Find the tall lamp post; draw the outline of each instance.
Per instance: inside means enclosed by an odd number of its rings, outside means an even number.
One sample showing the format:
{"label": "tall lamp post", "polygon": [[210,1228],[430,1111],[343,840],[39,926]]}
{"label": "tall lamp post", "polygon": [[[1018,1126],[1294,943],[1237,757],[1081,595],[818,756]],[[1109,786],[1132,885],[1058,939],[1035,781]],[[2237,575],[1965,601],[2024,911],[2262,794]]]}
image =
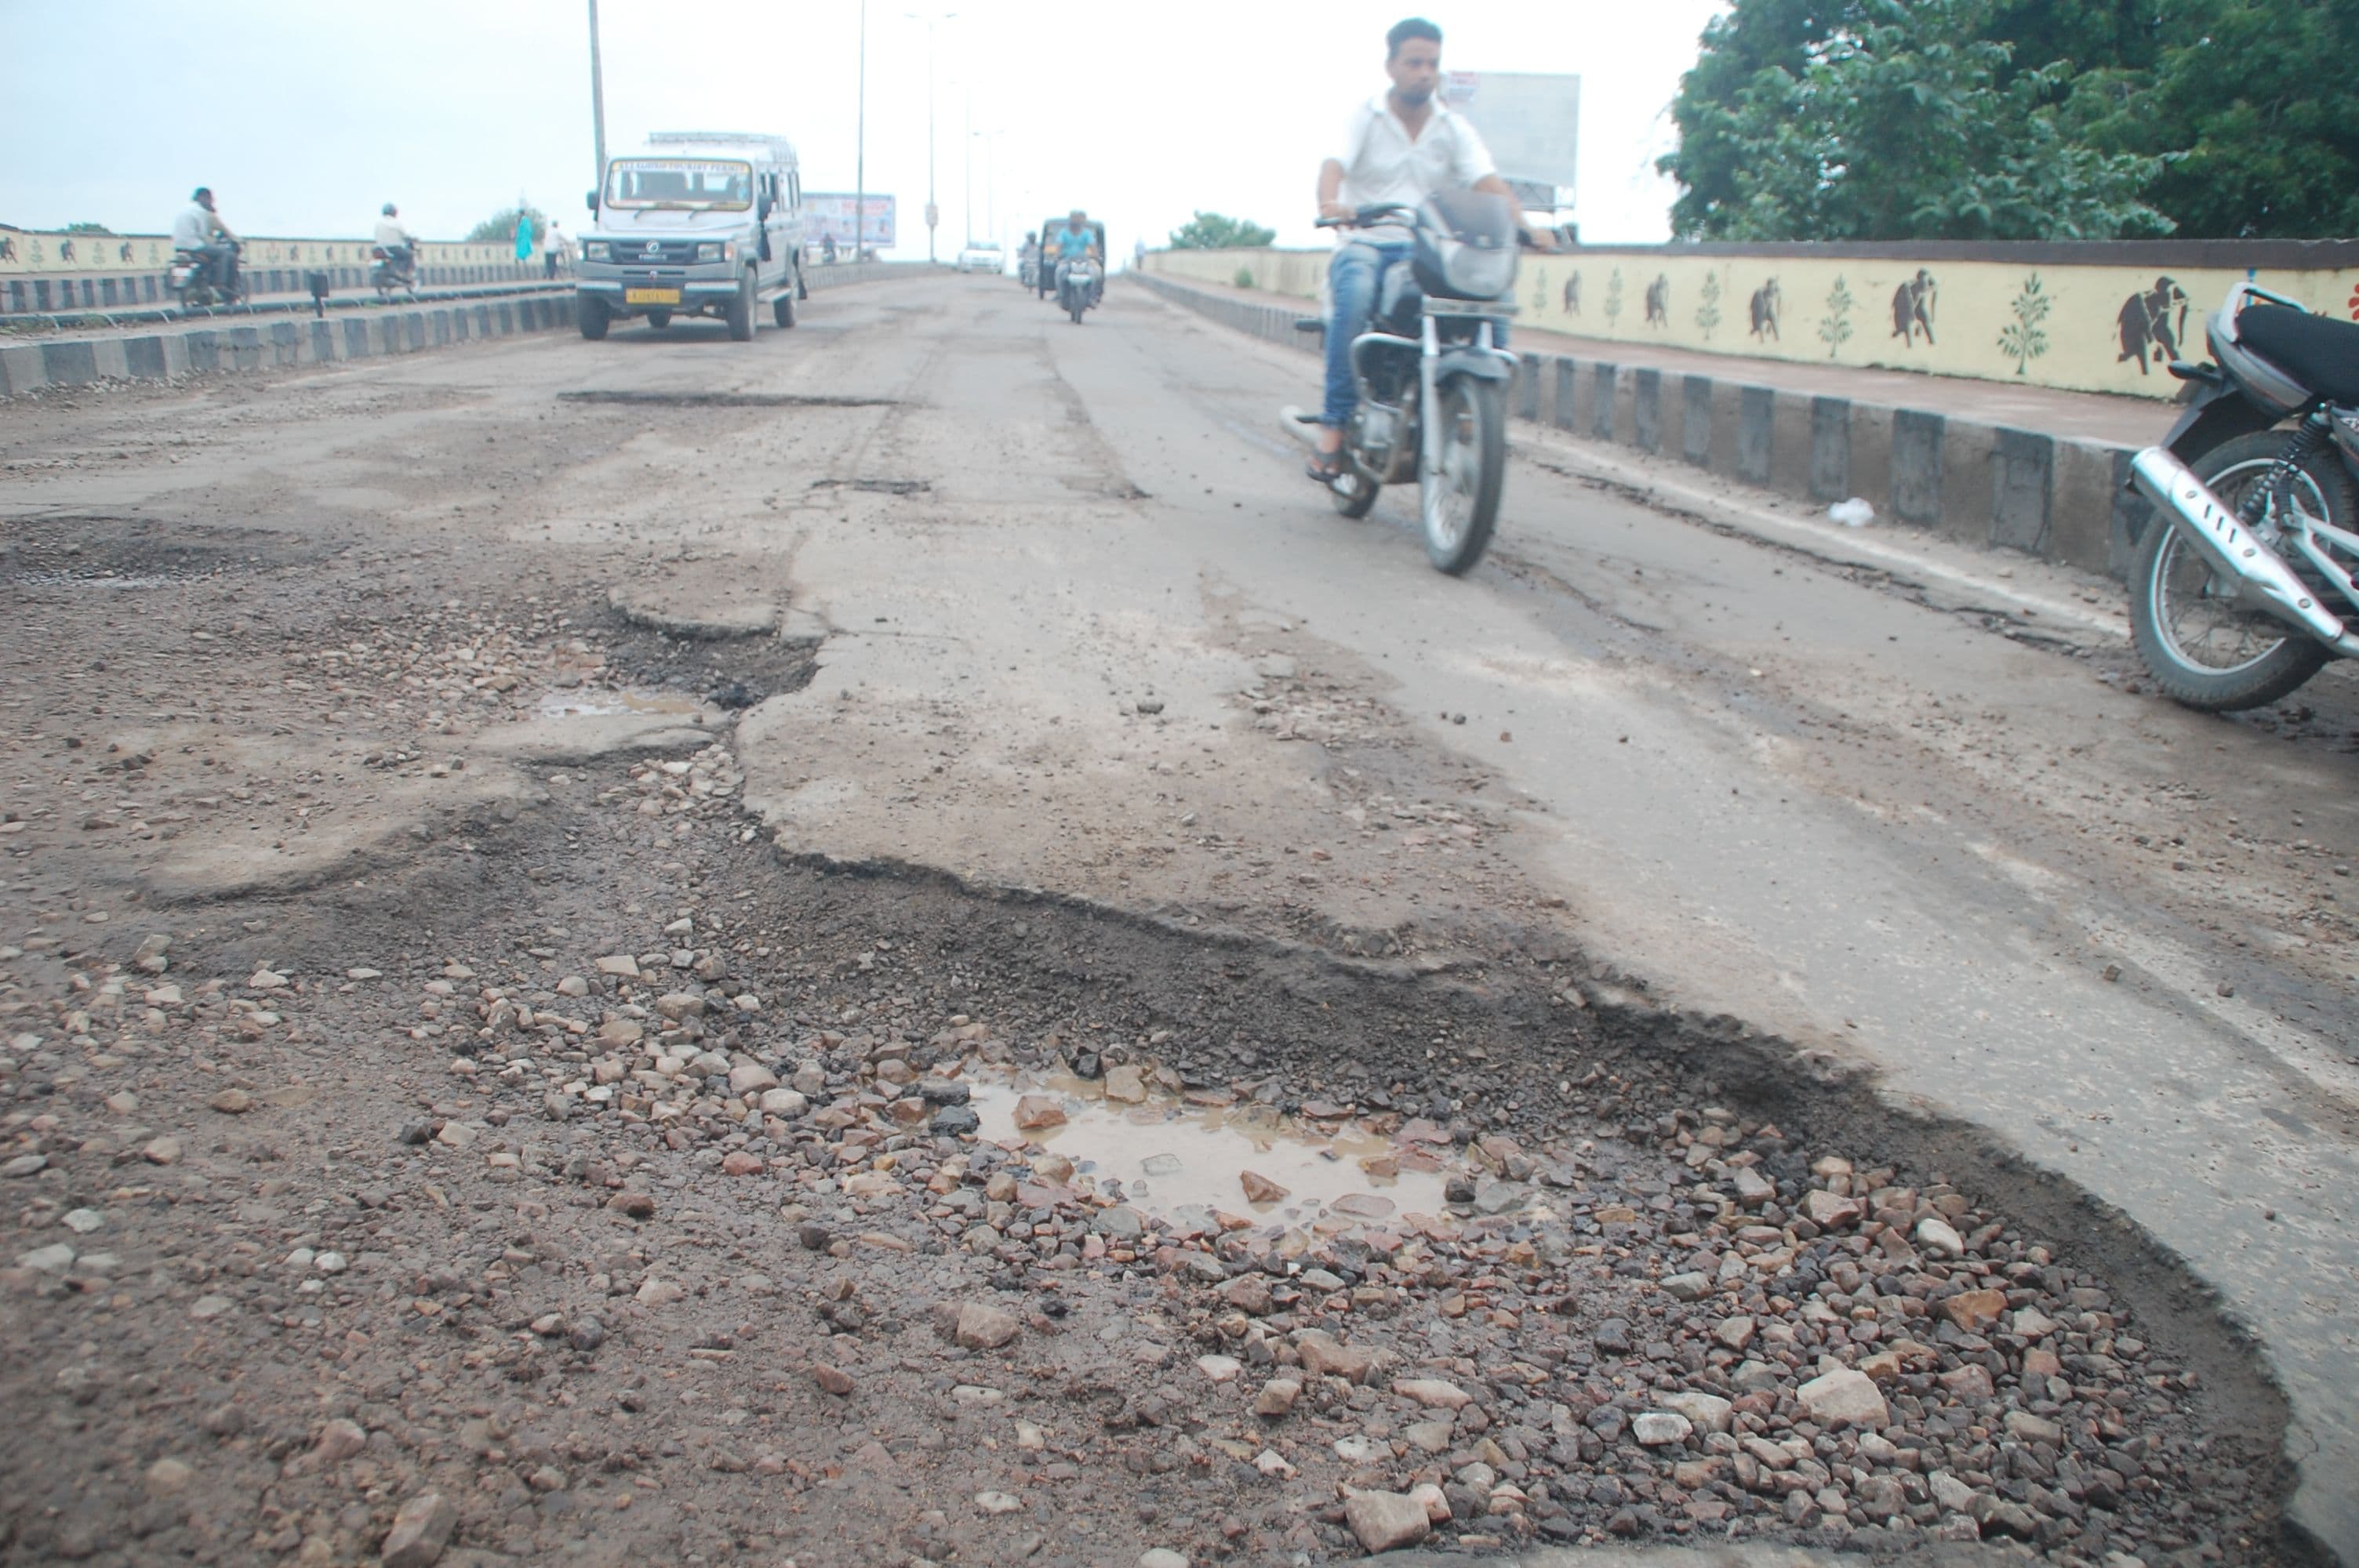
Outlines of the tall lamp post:
{"label": "tall lamp post", "polygon": [[603,80],[597,0],[587,0],[591,51],[594,153],[597,164],[596,180],[593,189],[603,189],[605,178],[605,137],[603,105]]}
{"label": "tall lamp post", "polygon": [[853,260],[855,265],[862,261],[864,238],[864,90],[865,0],[861,0],[859,11],[859,41],[857,53],[854,240]]}
{"label": "tall lamp post", "polygon": [[939,215],[936,195],[936,122],[934,54],[934,32],[940,23],[954,18],[957,12],[947,11],[939,13],[904,12],[905,19],[923,21],[927,34],[928,128],[928,199],[925,215],[929,232],[929,262],[936,261],[936,230]]}

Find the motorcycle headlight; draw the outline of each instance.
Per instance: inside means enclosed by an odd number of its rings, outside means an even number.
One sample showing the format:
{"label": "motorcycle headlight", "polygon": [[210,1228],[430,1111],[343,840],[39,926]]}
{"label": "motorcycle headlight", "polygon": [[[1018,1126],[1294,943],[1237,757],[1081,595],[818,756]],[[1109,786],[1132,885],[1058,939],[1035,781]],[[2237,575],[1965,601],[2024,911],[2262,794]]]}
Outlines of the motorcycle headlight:
{"label": "motorcycle headlight", "polygon": [[1443,273],[1455,292],[1468,298],[1493,298],[1505,294],[1512,285],[1516,268],[1517,254],[1511,247],[1486,249],[1465,243],[1451,243],[1442,248]]}
{"label": "motorcycle headlight", "polygon": [[606,262],[611,259],[611,247],[608,242],[592,240],[585,243],[582,254],[587,261]]}

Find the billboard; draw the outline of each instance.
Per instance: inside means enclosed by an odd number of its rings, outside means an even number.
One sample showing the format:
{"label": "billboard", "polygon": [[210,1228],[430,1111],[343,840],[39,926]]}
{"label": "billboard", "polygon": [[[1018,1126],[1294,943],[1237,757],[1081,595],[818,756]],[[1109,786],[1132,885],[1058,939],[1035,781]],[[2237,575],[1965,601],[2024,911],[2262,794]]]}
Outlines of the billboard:
{"label": "billboard", "polygon": [[1451,110],[1467,115],[1488,146],[1501,174],[1512,180],[1556,186],[1562,204],[1571,205],[1576,176],[1581,80],[1578,75],[1446,70],[1445,96]]}
{"label": "billboard", "polygon": [[[806,190],[803,194],[805,225],[808,241],[819,243],[831,235],[840,246],[849,249],[854,243],[855,194],[848,192],[816,192]],[[894,195],[870,192],[864,197],[865,213],[860,242],[873,248],[886,249],[897,245],[897,206]]]}

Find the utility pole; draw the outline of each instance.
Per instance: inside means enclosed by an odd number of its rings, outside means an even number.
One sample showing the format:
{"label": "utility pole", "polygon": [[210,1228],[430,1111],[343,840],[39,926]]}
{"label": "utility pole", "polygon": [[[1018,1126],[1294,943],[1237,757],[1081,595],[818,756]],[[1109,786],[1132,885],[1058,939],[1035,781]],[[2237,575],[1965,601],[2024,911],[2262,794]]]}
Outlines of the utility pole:
{"label": "utility pole", "polygon": [[964,190],[962,200],[962,218],[966,232],[966,245],[972,247],[975,238],[972,218],[972,190],[973,133],[972,122],[972,87],[970,82],[965,89],[965,106],[964,122],[965,136]]}
{"label": "utility pole", "polygon": [[587,0],[591,51],[594,150],[597,166],[596,188],[603,190],[606,168],[605,135],[603,103],[603,80],[597,0]]}
{"label": "utility pole", "polygon": [[862,260],[864,236],[864,85],[865,0],[861,0],[859,10],[859,39],[857,58],[856,124],[855,229],[853,260],[856,265]]}
{"label": "utility pole", "polygon": [[918,12],[904,12],[905,18],[925,22],[927,36],[928,130],[928,198],[925,214],[929,234],[929,262],[936,262],[936,231],[940,216],[936,195],[936,156],[937,152],[934,34],[938,24],[953,18],[958,13],[922,14]]}

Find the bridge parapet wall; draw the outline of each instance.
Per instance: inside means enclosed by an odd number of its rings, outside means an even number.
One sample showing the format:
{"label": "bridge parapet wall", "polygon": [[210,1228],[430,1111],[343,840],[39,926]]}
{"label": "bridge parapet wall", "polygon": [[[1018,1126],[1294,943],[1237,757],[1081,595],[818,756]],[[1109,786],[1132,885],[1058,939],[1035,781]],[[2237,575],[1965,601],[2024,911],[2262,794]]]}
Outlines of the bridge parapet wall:
{"label": "bridge parapet wall", "polygon": [[[2099,243],[1987,243],[1599,246],[1523,257],[1516,291],[1519,324],[1568,335],[1760,359],[1919,372],[2070,390],[2170,398],[2180,386],[2163,369],[2169,357],[2204,357],[2204,321],[2232,284],[2246,277],[2340,319],[2359,320],[2359,241],[2163,242]],[[1167,277],[1238,287],[1308,299],[1319,296],[1329,251],[1266,249],[1151,253],[1147,270]]]}

